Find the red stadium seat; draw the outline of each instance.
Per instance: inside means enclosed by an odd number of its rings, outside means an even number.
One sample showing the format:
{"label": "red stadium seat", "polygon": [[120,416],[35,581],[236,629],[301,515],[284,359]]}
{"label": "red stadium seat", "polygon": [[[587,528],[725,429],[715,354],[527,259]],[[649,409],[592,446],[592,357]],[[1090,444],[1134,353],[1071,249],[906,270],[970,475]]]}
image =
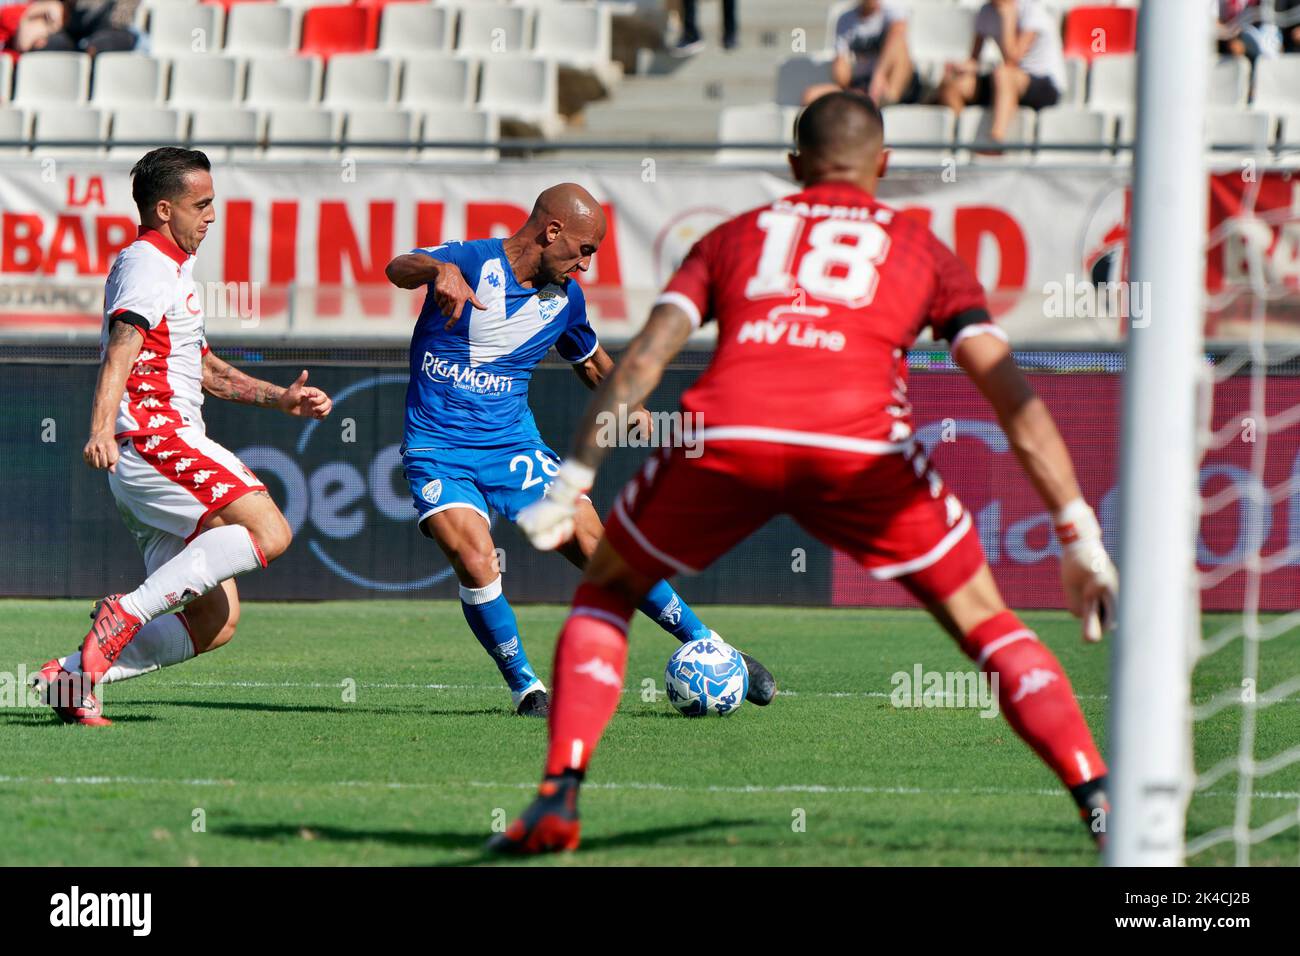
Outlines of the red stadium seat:
{"label": "red stadium seat", "polygon": [[1088,6],[1075,8],[1067,12],[1064,29],[1064,53],[1066,57],[1081,57],[1089,62],[1097,56],[1133,53],[1136,48],[1137,10],[1130,7]]}
{"label": "red stadium seat", "polygon": [[428,2],[428,0],[354,0],[355,6],[365,9],[368,15],[367,28],[367,38],[368,48],[376,48],[378,44],[380,24],[383,8],[390,3]]}
{"label": "red stadium seat", "polygon": [[372,29],[370,10],[355,6],[326,6],[308,8],[304,13],[300,52],[304,54],[316,54],[326,59],[334,54],[366,52],[374,49],[376,37]]}

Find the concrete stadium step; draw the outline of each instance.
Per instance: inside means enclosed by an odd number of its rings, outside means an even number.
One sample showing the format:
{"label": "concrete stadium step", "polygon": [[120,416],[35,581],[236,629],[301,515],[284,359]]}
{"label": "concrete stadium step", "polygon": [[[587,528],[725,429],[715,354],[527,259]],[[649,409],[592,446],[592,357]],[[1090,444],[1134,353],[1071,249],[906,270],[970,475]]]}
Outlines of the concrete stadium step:
{"label": "concrete stadium step", "polygon": [[775,74],[756,77],[735,77],[727,79],[707,78],[699,79],[668,77],[646,77],[628,78],[616,91],[612,99],[600,101],[591,108],[610,106],[634,109],[665,107],[680,104],[684,107],[705,106],[744,105],[772,101],[775,93]]}
{"label": "concrete stadium step", "polygon": [[721,107],[679,107],[662,104],[630,110],[617,105],[603,103],[588,107],[581,118],[581,125],[570,126],[561,137],[565,142],[611,140],[638,140],[652,142],[679,141],[714,141],[717,137]]}

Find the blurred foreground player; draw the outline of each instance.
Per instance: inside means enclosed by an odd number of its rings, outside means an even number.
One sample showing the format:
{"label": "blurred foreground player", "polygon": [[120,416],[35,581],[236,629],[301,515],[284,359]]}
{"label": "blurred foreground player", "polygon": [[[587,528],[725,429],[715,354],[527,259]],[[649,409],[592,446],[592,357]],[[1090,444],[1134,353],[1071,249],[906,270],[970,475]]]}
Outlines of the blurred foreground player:
{"label": "blurred foreground player", "polygon": [[118,255],[106,280],[101,364],[92,407],[90,435],[82,454],[89,467],[107,471],[110,490],[145,559],[147,578],[136,590],[103,598],[92,613],[93,624],[78,653],[47,662],[34,681],[46,701],[66,723],[108,724],[93,693],[94,685],[136,677],[220,647],[233,637],[240,611],[234,576],[264,567],[287,549],[292,531],[265,488],[234,454],[207,436],[201,413],[203,393],[300,417],[324,418],[333,404],[323,391],[306,385],[306,370],[287,389],[253,378],[227,364],[208,349],[204,331],[203,296],[193,277],[195,254],[215,216],[213,185],[208,158],[197,150],[165,147],[148,152],[132,169],[132,193],[142,218],[138,238]]}
{"label": "blurred foreground player", "polygon": [[[501,571],[490,529],[489,508],[513,521],[520,509],[541,499],[560,466],[559,457],[543,442],[527,400],[533,370],[553,346],[588,388],[595,388],[614,366],[588,322],[584,292],[574,276],[586,271],[606,232],[605,213],[583,187],[567,182],[542,191],[526,223],[511,238],[446,242],[397,257],[386,267],[389,280],[401,289],[427,288],[413,337],[402,458],[420,530],[439,545],[456,572],[464,617],[473,633],[495,662],[510,691],[514,710],[521,716],[546,717],[550,703],[546,688],[530,665],[513,610],[503,592]],[[713,635],[668,583],[653,581],[638,603],[644,613],[681,642]],[[604,529],[588,499],[574,500],[575,535],[559,551],[578,568],[584,567]],[[746,655],[750,676],[749,701],[765,706],[776,695],[775,681],[762,665]],[[628,420],[648,429],[646,411],[639,409]]]}
{"label": "blurred foreground player", "polygon": [[977,279],[927,228],[879,203],[872,195],[887,163],[880,112],[867,98],[841,91],[816,100],[799,118],[791,167],[804,191],[732,219],[696,243],[612,375],[599,388],[547,498],[523,511],[518,522],[539,549],[556,548],[572,534],[575,503],[590,485],[605,451],[595,442],[597,415],[646,399],[689,334],[707,317],[718,321],[718,345],[712,364],[681,400],[686,412],[703,414],[704,455],[691,459],[672,449],[651,458],[620,495],[558,640],[546,772],[537,800],[489,847],[506,852],[529,853],[575,848],[580,838],[576,794],[596,745],[616,708],[627,655],[625,622],[650,583],[666,575],[702,570],[777,514],[788,514],[817,539],[857,560],[877,579],[896,580],[921,602],[979,666],[999,678],[999,704],[1009,723],[1071,791],[1087,824],[1106,806],[1104,764],[1056,657],[1004,604],[987,566],[971,516],[940,478],[913,437],[906,391],[906,350],[926,326],[950,344],[953,357],[991,403],[1026,473],[1055,518],[1068,606],[1083,622],[1084,639],[1096,642],[1112,620],[1117,580],[1093,512],[1080,495],[1069,454],[1044,404],[1035,397],[1014,362],[1005,334],[992,324]]}

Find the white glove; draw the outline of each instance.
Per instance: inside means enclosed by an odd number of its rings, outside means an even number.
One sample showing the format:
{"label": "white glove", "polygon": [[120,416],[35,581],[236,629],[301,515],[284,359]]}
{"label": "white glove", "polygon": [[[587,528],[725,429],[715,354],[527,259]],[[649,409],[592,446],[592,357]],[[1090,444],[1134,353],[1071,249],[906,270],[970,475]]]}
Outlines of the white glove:
{"label": "white glove", "polygon": [[545,551],[553,550],[571,538],[574,533],[577,500],[591,488],[595,475],[594,470],[575,461],[566,461],[561,466],[555,478],[548,487],[543,498],[525,507],[519,512],[516,523],[537,549]]}
{"label": "white glove", "polygon": [[1104,630],[1113,630],[1116,624],[1115,602],[1118,589],[1118,575],[1102,543],[1101,529],[1092,508],[1080,497],[1065,506],[1054,516],[1055,531],[1062,546],[1062,581],[1068,607],[1072,614],[1082,619],[1084,641],[1100,642]]}

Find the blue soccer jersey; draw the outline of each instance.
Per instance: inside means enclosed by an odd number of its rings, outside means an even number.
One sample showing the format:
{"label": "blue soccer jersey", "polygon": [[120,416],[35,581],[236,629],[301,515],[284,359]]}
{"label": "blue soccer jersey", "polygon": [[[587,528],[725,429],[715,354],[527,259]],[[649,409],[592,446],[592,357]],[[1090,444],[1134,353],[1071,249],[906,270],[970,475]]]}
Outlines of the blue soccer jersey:
{"label": "blue soccer jersey", "polygon": [[499,238],[465,242],[451,241],[435,247],[412,250],[456,266],[485,308],[481,311],[466,303],[463,317],[448,331],[430,286],[412,337],[404,435],[406,450],[465,448],[500,448],[542,442],[527,400],[532,371],[553,345],[563,360],[576,364],[589,358],[598,348],[597,336],[588,322],[584,292],[574,279],[532,290],[518,284]]}

